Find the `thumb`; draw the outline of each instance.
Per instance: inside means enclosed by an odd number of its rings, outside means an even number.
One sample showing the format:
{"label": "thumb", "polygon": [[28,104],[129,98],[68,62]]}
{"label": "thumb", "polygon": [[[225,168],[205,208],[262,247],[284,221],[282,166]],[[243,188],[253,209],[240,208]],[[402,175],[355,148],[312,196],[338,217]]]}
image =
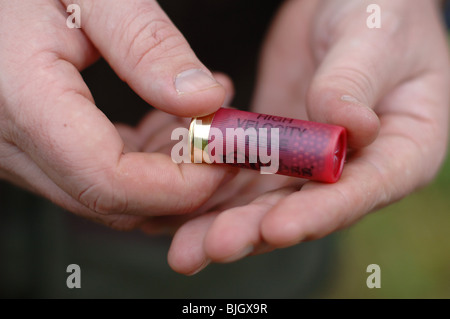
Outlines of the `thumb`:
{"label": "thumb", "polygon": [[[138,94],[150,104],[164,111],[180,116],[190,116],[210,114],[221,106],[225,97],[225,90],[214,78],[211,73],[198,59],[183,36],[160,7],[155,0],[118,0],[113,2],[106,0],[89,1],[85,0],[78,0],[82,21],[81,27],[118,75]],[[75,2],[72,0],[64,0],[66,5]]]}
{"label": "thumb", "polygon": [[399,82],[404,80],[406,74],[414,67],[411,59],[400,54],[392,54],[392,52],[403,52],[405,41],[401,39],[402,27],[395,16],[383,16],[383,26],[379,29],[370,29],[366,23],[367,15],[366,8],[363,3],[346,12],[345,16],[341,16],[341,21],[334,21],[335,25],[327,27],[334,29],[327,30],[318,24],[314,40],[315,54],[320,63],[307,94],[307,109],[308,115],[311,120],[344,126],[348,130],[349,145],[356,148],[368,145],[377,137],[380,126],[380,121],[374,110],[384,96],[390,92]]}

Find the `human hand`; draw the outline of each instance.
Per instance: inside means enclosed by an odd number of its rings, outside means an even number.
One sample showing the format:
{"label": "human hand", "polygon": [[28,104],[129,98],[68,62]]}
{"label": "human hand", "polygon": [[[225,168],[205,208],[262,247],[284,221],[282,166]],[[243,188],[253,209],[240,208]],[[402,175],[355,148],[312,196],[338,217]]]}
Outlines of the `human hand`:
{"label": "human hand", "polygon": [[[97,108],[91,95],[79,72],[95,61],[99,56],[103,56],[119,76],[147,102],[166,112],[180,116],[206,115],[214,111],[222,105],[226,92],[197,58],[186,41],[155,1],[132,0],[60,1],[45,0],[31,1],[14,1],[0,0],[0,177],[42,195],[68,210],[118,229],[131,229],[146,221],[147,216],[185,213],[201,205],[230,173],[228,168],[188,165],[175,165],[169,156],[155,153],[133,152],[135,145],[126,145],[123,140],[136,144],[143,135],[147,140],[150,127],[143,127],[134,132],[134,139],[127,138],[127,130],[122,127],[118,130]],[[81,7],[82,29],[69,29],[66,25],[66,5],[76,3]]]}
{"label": "human hand", "polygon": [[[230,262],[246,256],[319,238],[350,225],[369,213],[402,198],[430,182],[437,172],[445,156],[447,143],[450,76],[448,49],[435,1],[293,1],[287,1],[277,16],[264,46],[257,88],[253,105],[256,112],[295,117],[344,126],[348,131],[350,151],[341,179],[336,184],[325,184],[309,181],[302,186],[300,181],[279,176],[258,176],[258,173],[241,171],[235,181],[225,186],[230,195],[223,189],[216,193],[222,197],[210,207],[209,213],[194,218],[180,227],[176,233],[171,246],[168,259],[172,268],[180,273],[191,274],[198,272],[210,262]],[[382,24],[380,29],[369,29],[366,25],[368,5],[375,2],[382,8]]]}

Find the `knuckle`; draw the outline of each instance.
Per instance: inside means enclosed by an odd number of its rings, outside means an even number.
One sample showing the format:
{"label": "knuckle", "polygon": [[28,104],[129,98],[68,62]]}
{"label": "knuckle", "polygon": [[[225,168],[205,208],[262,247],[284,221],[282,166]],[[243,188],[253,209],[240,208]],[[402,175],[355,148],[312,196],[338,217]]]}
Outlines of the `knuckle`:
{"label": "knuckle", "polygon": [[179,48],[186,47],[187,43],[179,32],[172,24],[169,19],[163,18],[148,19],[146,15],[142,14],[136,16],[130,17],[128,22],[123,30],[123,34],[120,38],[123,43],[128,43],[128,50],[125,54],[125,60],[131,61],[133,69],[137,68],[143,60],[148,60],[152,61],[167,57],[179,55],[175,51]]}
{"label": "knuckle", "polygon": [[[341,89],[343,94],[345,93],[350,94],[364,103],[369,103],[371,99],[375,94],[375,85],[374,80],[363,71],[353,66],[340,66],[334,68],[331,74],[320,80],[327,88],[331,83],[335,88],[336,84]],[[322,95],[322,88],[321,88],[311,93],[314,95]]]}
{"label": "knuckle", "polygon": [[117,187],[113,187],[111,183],[96,183],[98,184],[93,184],[85,188],[80,192],[79,192],[77,197],[78,201],[96,213],[102,215],[107,215],[122,214],[127,212],[128,206],[128,201],[126,193],[119,191]]}

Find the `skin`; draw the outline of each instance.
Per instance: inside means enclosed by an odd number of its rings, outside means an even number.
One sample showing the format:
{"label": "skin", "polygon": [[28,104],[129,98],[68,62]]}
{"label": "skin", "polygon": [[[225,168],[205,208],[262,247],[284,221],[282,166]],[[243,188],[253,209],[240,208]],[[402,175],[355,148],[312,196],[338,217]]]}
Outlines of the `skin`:
{"label": "skin", "polygon": [[[181,116],[207,115],[222,105],[226,94],[224,89],[196,57],[183,37],[155,1],[132,0],[98,1],[62,1],[50,0],[26,1],[11,1],[1,0],[0,5],[0,70],[0,177],[41,195],[70,211],[118,229],[134,229],[152,215],[179,214],[191,211],[201,205],[232,172],[228,169],[190,165],[175,165],[167,155],[155,153],[127,152],[130,148],[121,137],[118,129],[98,110],[90,93],[79,72],[102,56],[107,60],[119,76],[125,81],[145,100],[163,111]],[[66,26],[66,6],[75,2],[81,7],[82,29],[71,29]],[[180,82],[180,74],[190,70],[202,70],[204,74],[200,87],[196,88]],[[147,138],[152,132],[152,128],[142,128],[135,139],[142,133]]]}
{"label": "skin", "polygon": [[231,262],[247,256],[320,238],[351,225],[367,214],[396,201],[429,183],[437,172],[445,156],[447,143],[450,75],[447,41],[439,18],[437,2],[419,1],[376,1],[382,9],[382,25],[380,29],[368,29],[365,24],[368,15],[366,8],[372,1],[288,1],[275,19],[263,49],[259,75],[253,105],[255,112],[274,114],[273,105],[277,105],[276,114],[341,125],[347,128],[351,151],[340,180],[333,185],[308,181],[304,184],[278,176],[269,177],[246,172],[246,176],[240,176],[218,195],[225,205],[183,224],[176,232],[169,254],[169,263],[176,271],[187,274],[196,273],[210,262]]}
{"label": "skin", "polygon": [[[182,36],[154,1],[116,1],[111,6],[107,0],[76,1],[82,8],[82,30],[70,30],[65,25],[67,1],[39,1],[28,4],[17,1],[0,1],[0,30],[7,30],[0,37],[0,142],[0,177],[45,196],[70,211],[118,229],[139,228],[148,233],[170,232],[174,234],[167,261],[175,271],[186,274],[197,273],[211,262],[231,262],[247,256],[320,238],[354,223],[364,216],[407,195],[430,182],[437,172],[445,156],[447,142],[450,75],[448,48],[438,13],[438,2],[417,0],[341,1],[321,1],[289,0],[281,9],[272,25],[261,54],[260,68],[252,106],[255,111],[265,113],[281,115],[340,125],[348,129],[350,153],[341,178],[336,184],[324,184],[279,176],[263,176],[251,171],[237,171],[212,165],[174,164],[169,157],[171,145],[168,141],[172,129],[187,125],[181,117],[209,114],[230,101],[233,93],[232,81],[222,74],[215,74],[212,82],[200,81],[204,85],[187,93],[177,88],[180,73],[193,69],[212,75],[197,59]],[[78,72],[98,59],[102,55],[118,74],[143,98],[161,111],[151,112],[137,127],[115,126],[98,110]],[[382,8],[382,25],[380,29],[366,28],[367,6],[375,1]]]}

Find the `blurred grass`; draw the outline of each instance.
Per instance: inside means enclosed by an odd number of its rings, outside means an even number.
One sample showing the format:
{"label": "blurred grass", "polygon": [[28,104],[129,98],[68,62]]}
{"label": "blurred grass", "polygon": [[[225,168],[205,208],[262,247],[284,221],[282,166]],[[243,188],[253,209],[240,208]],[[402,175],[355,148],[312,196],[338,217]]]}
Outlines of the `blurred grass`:
{"label": "blurred grass", "polygon": [[[446,161],[434,182],[425,188],[395,204],[371,214],[351,228],[341,232],[337,256],[333,277],[329,280],[330,286],[321,298],[450,298],[450,155]],[[381,269],[381,288],[369,289],[366,284],[366,280],[370,273],[365,272],[368,264],[378,264]]]}

